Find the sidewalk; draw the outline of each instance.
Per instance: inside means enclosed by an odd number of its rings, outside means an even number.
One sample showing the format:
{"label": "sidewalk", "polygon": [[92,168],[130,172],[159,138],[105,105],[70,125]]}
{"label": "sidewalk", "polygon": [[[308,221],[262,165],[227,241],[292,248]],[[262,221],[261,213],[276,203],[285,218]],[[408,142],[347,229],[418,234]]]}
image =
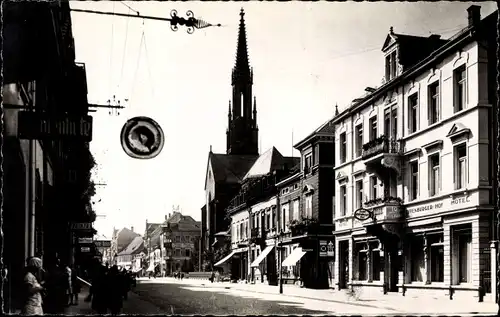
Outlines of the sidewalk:
{"label": "sidewalk", "polygon": [[[128,299],[123,301],[123,308],[120,314],[133,315],[148,315],[157,314],[164,315],[165,313],[160,308],[149,302],[143,300],[137,295],[131,291],[128,294]],[[82,287],[81,293],[79,295],[79,300],[78,305],[68,307],[65,312],[66,315],[93,315],[97,314],[91,309],[91,302],[85,302],[84,300],[88,295],[88,291],[89,291],[87,287]]]}
{"label": "sidewalk", "polygon": [[[302,288],[291,285],[283,285],[283,293],[281,296],[298,298],[308,300],[319,300],[333,303],[346,304],[357,306],[369,307],[402,313],[435,314],[452,314],[456,315],[481,314],[496,314],[498,310],[498,305],[494,303],[488,302],[478,303],[477,299],[463,300],[450,300],[446,298],[438,299],[425,297],[403,296],[399,293],[379,294],[370,294],[361,292],[357,300],[347,295],[346,291],[331,290],[333,289],[319,290]],[[164,282],[188,285],[197,285],[208,288],[222,288],[264,294],[279,294],[279,287],[262,283],[252,284],[244,284],[223,282],[215,283],[205,280],[193,280],[191,279],[177,280],[173,278],[158,278],[156,282],[160,283]]]}

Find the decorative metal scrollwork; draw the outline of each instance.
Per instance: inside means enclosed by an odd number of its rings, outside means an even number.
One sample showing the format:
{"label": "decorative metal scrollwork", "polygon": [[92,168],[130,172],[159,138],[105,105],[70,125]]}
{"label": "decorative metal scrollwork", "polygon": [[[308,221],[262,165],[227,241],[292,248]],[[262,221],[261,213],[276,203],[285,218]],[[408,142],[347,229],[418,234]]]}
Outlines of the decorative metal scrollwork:
{"label": "decorative metal scrollwork", "polygon": [[220,27],[221,24],[214,25],[207,22],[203,20],[195,18],[193,11],[189,10],[186,13],[187,19],[183,17],[179,17],[177,10],[173,9],[170,14],[171,16],[170,23],[170,27],[172,31],[178,31],[178,25],[186,26],[188,34],[193,34],[196,29],[200,29],[212,26],[216,26]]}

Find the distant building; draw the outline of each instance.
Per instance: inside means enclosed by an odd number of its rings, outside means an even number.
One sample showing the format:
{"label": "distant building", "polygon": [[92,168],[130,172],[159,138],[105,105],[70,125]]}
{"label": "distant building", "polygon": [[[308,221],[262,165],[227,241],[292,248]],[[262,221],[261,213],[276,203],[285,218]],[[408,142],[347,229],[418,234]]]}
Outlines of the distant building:
{"label": "distant building", "polygon": [[140,264],[137,268],[136,261],[136,255],[138,255],[145,250],[144,241],[141,236],[138,236],[133,239],[129,245],[125,247],[122,251],[117,254],[117,265],[128,270],[137,271],[143,267]]}
{"label": "distant building", "polygon": [[117,258],[118,254],[124,250],[135,238],[140,236],[139,234],[134,232],[134,228],[132,226],[130,229],[126,228],[120,229],[122,230],[113,229],[113,233],[112,235],[110,252],[111,258],[110,265],[117,265]]}
{"label": "distant building", "polygon": [[179,212],[175,212],[170,216],[169,216],[162,226],[162,232],[160,238],[163,249],[161,254],[165,262],[165,269],[166,274],[170,274],[176,271],[188,272],[193,271],[198,259],[193,256],[199,256],[199,242],[200,238],[201,222],[195,220],[190,216],[183,215]]}

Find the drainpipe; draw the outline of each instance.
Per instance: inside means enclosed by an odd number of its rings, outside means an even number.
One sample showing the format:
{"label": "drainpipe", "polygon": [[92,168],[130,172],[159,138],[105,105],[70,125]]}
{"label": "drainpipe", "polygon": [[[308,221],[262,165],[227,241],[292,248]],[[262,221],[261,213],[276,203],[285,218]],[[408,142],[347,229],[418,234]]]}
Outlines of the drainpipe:
{"label": "drainpipe", "polygon": [[[28,184],[29,205],[28,208],[29,212],[28,225],[28,256],[35,256],[35,227],[36,199],[36,180],[35,176],[36,170],[36,140],[30,139],[29,142],[29,146],[28,161],[29,159],[28,176],[29,179]],[[31,98],[29,107],[30,111],[34,112],[35,106],[35,99],[32,95]],[[31,89],[28,93],[30,94],[36,91],[35,81],[33,81]]]}

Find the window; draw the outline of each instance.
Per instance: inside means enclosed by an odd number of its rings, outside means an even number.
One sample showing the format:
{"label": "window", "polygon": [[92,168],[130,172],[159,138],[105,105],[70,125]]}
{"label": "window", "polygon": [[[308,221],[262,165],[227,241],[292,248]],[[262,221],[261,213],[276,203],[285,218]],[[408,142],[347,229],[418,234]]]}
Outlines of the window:
{"label": "window", "polygon": [[271,213],[272,215],[272,222],[270,226],[272,228],[276,228],[277,226],[277,218],[276,207],[272,207]]}
{"label": "window", "polygon": [[355,129],[355,153],[356,157],[360,157],[362,154],[363,136],[363,128],[362,124],[359,124]]}
{"label": "window", "polygon": [[347,190],[346,185],[341,185],[340,188],[340,208],[341,216],[345,216],[346,215],[347,203]]}
{"label": "window", "polygon": [[300,217],[300,212],[299,207],[300,209],[299,200],[300,199],[295,199],[293,203],[293,219],[294,219],[298,220]]}
{"label": "window", "polygon": [[266,229],[270,229],[272,227],[271,224],[272,223],[271,220],[272,220],[271,218],[271,214],[268,212],[266,212],[266,223],[265,225]]}
{"label": "window", "polygon": [[471,241],[472,236],[469,232],[469,234],[459,234],[458,237],[459,269],[459,283],[468,283],[472,282],[471,275],[472,246]]}
{"label": "window", "polygon": [[377,137],[378,132],[377,129],[377,118],[375,117],[371,117],[369,121],[369,129],[370,127],[369,133],[369,137],[370,141],[376,139]]}
{"label": "window", "polygon": [[358,248],[358,261],[357,265],[358,273],[358,280],[367,280],[368,276],[367,275],[368,269],[367,271],[368,266],[367,255],[368,252],[360,246],[358,245],[357,250]]}
{"label": "window", "polygon": [[389,136],[394,140],[398,139],[397,138],[397,108],[393,108],[391,112],[391,127],[390,134]]}
{"label": "window", "polygon": [[411,253],[411,282],[423,282],[426,274],[425,272],[424,241],[422,237],[415,237],[412,241],[410,246],[411,250],[410,255]]}
{"label": "window", "polygon": [[391,127],[390,129],[391,122],[391,114],[390,109],[387,109],[384,113],[384,134],[388,139],[390,136]]}
{"label": "window", "polygon": [[281,229],[284,231],[288,231],[289,213],[289,206],[288,204],[284,204],[282,210],[282,225]]}
{"label": "window", "polygon": [[190,242],[191,241],[190,236],[185,236],[185,240],[186,242]]}
{"label": "window", "polygon": [[418,93],[415,93],[409,97],[408,102],[408,125],[409,133],[413,133],[417,131],[418,129]]}
{"label": "window", "polygon": [[179,257],[181,254],[181,250],[179,249],[175,249],[175,256]]}
{"label": "window", "polygon": [[418,169],[418,162],[416,161],[412,161],[414,162],[410,162],[410,200],[414,200],[417,199],[418,195],[418,180],[419,176]]}
{"label": "window", "polygon": [[455,179],[456,189],[461,189],[466,187],[467,182],[466,178],[467,172],[467,165],[466,146],[465,144],[461,144],[455,148]]}
{"label": "window", "polygon": [[356,193],[356,209],[362,208],[363,204],[363,180],[361,179],[362,180],[357,180],[355,185]]}
{"label": "window", "polygon": [[345,132],[340,135],[340,163],[344,163],[346,162],[347,152],[347,147],[346,134]]}
{"label": "window", "polygon": [[305,201],[305,217],[308,218],[312,218],[312,199],[313,195],[307,195]]}
{"label": "window", "polygon": [[175,236],[176,242],[180,242],[181,241],[181,237],[180,236],[176,236],[176,238]]}
{"label": "window", "polygon": [[242,240],[243,238],[243,234],[244,236],[243,232],[244,228],[243,227],[243,223],[240,223],[239,226],[239,240]]}
{"label": "window", "polygon": [[304,160],[304,173],[308,174],[310,171],[311,166],[312,168],[312,153],[305,155]]}
{"label": "window", "polygon": [[466,102],[466,71],[465,64],[454,71],[454,85],[455,89],[454,94],[454,102],[455,106],[454,108],[455,112],[461,111],[465,108]]}
{"label": "window", "polygon": [[188,249],[185,250],[185,255],[186,257],[190,257],[190,250]]}
{"label": "window", "polygon": [[378,198],[378,181],[376,176],[371,176],[370,179],[370,188],[371,190],[370,195],[370,199],[373,199],[371,200]]}
{"label": "window", "polygon": [[440,188],[439,184],[440,178],[440,161],[439,154],[435,154],[431,156],[430,156],[428,161],[429,167],[429,182],[430,196],[434,196],[439,194],[439,190]]}
{"label": "window", "polygon": [[393,51],[392,53],[387,56],[386,57],[386,67],[385,76],[387,81],[388,81],[396,77],[397,73],[397,60],[396,51]]}
{"label": "window", "polygon": [[444,247],[442,243],[431,244],[430,253],[430,257],[431,279],[430,277],[431,282],[444,282]]}
{"label": "window", "polygon": [[378,250],[373,250],[371,253],[372,259],[371,257],[372,269],[372,280],[375,281],[380,281],[381,263],[380,255],[380,251]]}
{"label": "window", "polygon": [[429,125],[431,125],[439,121],[439,114],[440,116],[439,109],[439,84],[440,83],[436,82],[428,86],[429,100],[428,112],[429,120]]}

